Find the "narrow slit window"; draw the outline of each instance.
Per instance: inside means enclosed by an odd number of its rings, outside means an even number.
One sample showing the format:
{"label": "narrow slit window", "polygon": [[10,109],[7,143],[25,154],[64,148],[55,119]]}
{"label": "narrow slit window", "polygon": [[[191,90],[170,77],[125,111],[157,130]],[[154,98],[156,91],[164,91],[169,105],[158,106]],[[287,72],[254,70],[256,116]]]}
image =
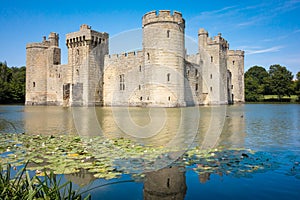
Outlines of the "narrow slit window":
{"label": "narrow slit window", "polygon": [[143,71],[142,70],[142,66],[140,64],[139,68],[139,72]]}
{"label": "narrow slit window", "polygon": [[212,79],[212,74],[210,74],[210,79]]}
{"label": "narrow slit window", "polygon": [[33,81],[33,87],[37,86],[36,85],[35,81],[34,83]]}
{"label": "narrow slit window", "polygon": [[168,98],[168,101],[172,100],[171,99],[170,95]]}
{"label": "narrow slit window", "polygon": [[170,36],[170,30],[167,30],[167,38],[171,37]]}
{"label": "narrow slit window", "polygon": [[199,70],[195,69],[195,76],[198,76],[198,71]]}
{"label": "narrow slit window", "polygon": [[198,83],[196,83],[195,86],[195,91],[198,91]]}
{"label": "narrow slit window", "polygon": [[235,61],[232,61],[233,66],[235,63]]}
{"label": "narrow slit window", "polygon": [[211,56],[211,62],[213,62],[213,56]]}
{"label": "narrow slit window", "polygon": [[125,90],[125,83],[124,74],[120,74],[122,75],[119,75],[120,83],[120,90]]}
{"label": "narrow slit window", "polygon": [[167,82],[170,82],[170,73],[168,73],[167,76]]}
{"label": "narrow slit window", "polygon": [[211,93],[213,89],[211,86],[210,89]]}
{"label": "narrow slit window", "polygon": [[147,53],[147,60],[150,60],[150,55],[151,54]]}

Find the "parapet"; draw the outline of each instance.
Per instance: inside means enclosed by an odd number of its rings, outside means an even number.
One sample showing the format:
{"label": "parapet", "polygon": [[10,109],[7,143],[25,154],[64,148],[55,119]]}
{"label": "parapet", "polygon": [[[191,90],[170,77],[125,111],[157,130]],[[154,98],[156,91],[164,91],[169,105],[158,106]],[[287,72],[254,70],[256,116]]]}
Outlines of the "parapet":
{"label": "parapet", "polygon": [[82,24],[80,27],[80,30],[90,29],[88,30],[92,29],[90,28],[92,27],[86,24]]}
{"label": "parapet", "polygon": [[230,56],[244,56],[244,51],[240,50],[228,50],[227,55]]}
{"label": "parapet", "polygon": [[115,60],[128,59],[142,57],[143,55],[143,51],[140,50],[140,51],[125,52],[120,54],[116,54],[106,55],[105,58],[111,60]]}
{"label": "parapet", "polygon": [[26,45],[26,49],[31,48],[35,48],[46,49],[52,46],[58,47],[58,43],[59,35],[57,33],[51,32],[48,37],[48,41],[44,35],[43,38],[42,42],[40,42],[30,43]]}
{"label": "parapet", "polygon": [[208,33],[204,28],[200,28],[198,32],[198,36],[201,35],[207,35],[208,37]]}
{"label": "parapet", "polygon": [[88,44],[86,43],[96,45],[103,43],[107,43],[108,41],[109,36],[108,33],[95,31],[90,28],[92,27],[86,24],[82,24],[79,31],[66,34],[66,43],[67,47],[80,46]]}
{"label": "parapet", "polygon": [[170,10],[159,10],[158,13],[156,11],[152,11],[145,14],[142,19],[142,23],[143,27],[149,24],[160,22],[168,22],[180,24],[185,24],[185,20],[182,18],[182,14],[181,13],[177,11],[173,11],[173,14],[171,14]]}

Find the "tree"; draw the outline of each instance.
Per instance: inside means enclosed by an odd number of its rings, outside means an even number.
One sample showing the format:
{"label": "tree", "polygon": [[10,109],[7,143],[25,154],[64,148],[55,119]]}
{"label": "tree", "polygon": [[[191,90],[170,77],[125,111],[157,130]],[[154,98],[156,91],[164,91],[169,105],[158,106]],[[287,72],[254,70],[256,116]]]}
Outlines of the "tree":
{"label": "tree", "polygon": [[25,101],[25,84],[26,68],[24,67],[19,68],[15,67],[9,68],[5,62],[4,63],[0,62],[0,103],[21,103]]}
{"label": "tree", "polygon": [[277,95],[279,99],[280,101],[284,95],[290,96],[292,93],[292,83],[293,77],[292,72],[288,71],[285,67],[278,64],[274,64],[276,65],[271,65],[269,69],[269,74],[270,78],[269,79],[269,86],[272,93]]}
{"label": "tree", "polygon": [[267,80],[269,76],[268,73],[265,68],[264,68],[260,66],[252,66],[245,74],[245,97],[246,101],[259,101],[266,92],[267,91],[266,84]]}
{"label": "tree", "polygon": [[300,71],[296,74],[296,78],[294,90],[296,95],[298,95],[298,101],[300,101]]}
{"label": "tree", "polygon": [[19,68],[13,67],[11,68],[12,74],[10,82],[10,98],[12,102],[20,103],[25,101],[25,86],[26,68],[24,67]]}
{"label": "tree", "polygon": [[4,103],[8,101],[9,97],[10,89],[9,85],[10,77],[10,70],[7,66],[5,61],[5,63],[0,62],[0,103]]}

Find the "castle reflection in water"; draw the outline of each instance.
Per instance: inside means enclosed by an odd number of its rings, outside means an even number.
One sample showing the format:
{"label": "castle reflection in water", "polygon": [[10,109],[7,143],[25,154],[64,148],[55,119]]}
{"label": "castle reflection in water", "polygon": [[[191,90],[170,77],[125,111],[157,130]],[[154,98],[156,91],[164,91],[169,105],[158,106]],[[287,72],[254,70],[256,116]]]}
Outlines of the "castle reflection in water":
{"label": "castle reflection in water", "polygon": [[[118,108],[100,107],[95,108],[79,107],[70,108],[52,107],[25,107],[25,129],[27,134],[44,134],[48,135],[59,134],[79,134],[82,136],[97,136],[101,135],[107,138],[126,137],[136,141],[155,146],[175,146],[190,147],[199,146],[203,148],[214,148],[220,146],[228,148],[233,147],[244,147],[245,129],[244,105],[235,105],[233,106],[225,106],[180,108]],[[144,190],[143,188],[144,199],[184,199],[187,190],[185,174],[184,170],[177,166],[167,166],[167,167],[150,172],[145,173]],[[94,180],[93,176],[86,171],[82,171],[73,175],[67,175],[66,178],[80,185],[83,183],[87,184]],[[203,183],[207,182],[210,177],[209,173],[199,174],[199,181]],[[153,135],[142,136],[148,132],[153,131]]]}

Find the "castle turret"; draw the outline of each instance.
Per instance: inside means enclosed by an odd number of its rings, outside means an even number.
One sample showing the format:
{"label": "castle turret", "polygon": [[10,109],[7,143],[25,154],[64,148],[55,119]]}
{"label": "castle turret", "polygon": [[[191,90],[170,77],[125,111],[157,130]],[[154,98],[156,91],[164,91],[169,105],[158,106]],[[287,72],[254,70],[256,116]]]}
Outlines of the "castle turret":
{"label": "castle turret", "polygon": [[[199,29],[198,34],[198,44],[199,42],[198,48],[203,47],[207,45],[208,33],[204,28],[200,28],[202,29]],[[200,50],[199,51],[200,53]]]}
{"label": "castle turret", "polygon": [[59,35],[53,32],[52,31],[49,35],[48,40],[49,38],[50,46],[54,46],[58,47]]}
{"label": "castle turret", "polygon": [[227,55],[228,56],[227,61],[227,66],[232,75],[232,81],[231,79],[232,85],[231,84],[232,93],[232,98],[233,102],[237,103],[241,103],[245,102],[244,91],[244,51],[238,50],[228,50]]}
{"label": "castle turret", "polygon": [[25,105],[44,105],[48,104],[48,101],[53,101],[48,98],[49,87],[48,86],[48,79],[49,73],[54,65],[60,64],[61,60],[61,54],[60,49],[58,46],[58,34],[54,33],[50,33],[48,41],[44,35],[42,42],[38,43],[30,43],[26,45],[26,100]]}
{"label": "castle turret", "polygon": [[145,97],[152,106],[168,106],[172,107],[177,106],[185,106],[184,93],[184,68],[185,46],[184,36],[185,26],[185,21],[182,17],[182,14],[176,11],[174,11],[172,15],[169,10],[160,10],[159,12],[153,11],[148,13],[143,16],[143,40],[144,62],[145,84]]}
{"label": "castle turret", "polygon": [[227,41],[222,37],[220,33],[212,39],[208,37],[208,33],[204,29],[200,29],[198,33],[199,50],[200,60],[200,64],[202,71],[202,77],[203,81],[202,92],[207,96],[204,101],[204,104],[226,104],[230,101],[228,97],[227,78],[227,52],[229,45]]}
{"label": "castle turret", "polygon": [[108,34],[103,32],[99,32],[92,30],[90,26],[83,24],[78,32],[70,33],[66,35],[66,44],[68,48],[68,66],[72,68],[71,79],[71,84],[72,82],[70,105],[88,105],[101,104],[103,98],[102,95],[102,82],[104,62],[104,57],[108,52]]}

